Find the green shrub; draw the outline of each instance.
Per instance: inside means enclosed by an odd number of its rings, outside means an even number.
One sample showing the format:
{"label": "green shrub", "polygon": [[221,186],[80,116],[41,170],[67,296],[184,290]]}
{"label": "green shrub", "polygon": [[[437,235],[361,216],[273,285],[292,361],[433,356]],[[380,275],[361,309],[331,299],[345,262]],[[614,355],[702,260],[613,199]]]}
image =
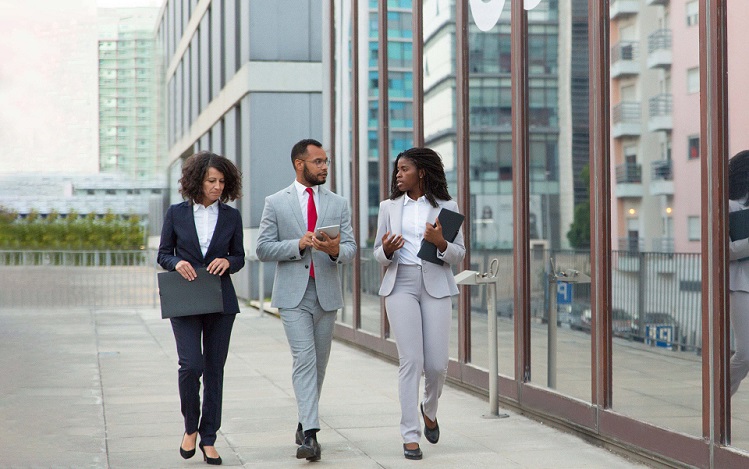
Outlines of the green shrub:
{"label": "green shrub", "polygon": [[84,218],[73,212],[63,219],[56,211],[43,218],[34,210],[23,219],[15,212],[0,208],[0,249],[9,250],[137,250],[145,248],[145,227],[137,215],[122,217],[109,213],[98,219],[94,213],[89,213]]}

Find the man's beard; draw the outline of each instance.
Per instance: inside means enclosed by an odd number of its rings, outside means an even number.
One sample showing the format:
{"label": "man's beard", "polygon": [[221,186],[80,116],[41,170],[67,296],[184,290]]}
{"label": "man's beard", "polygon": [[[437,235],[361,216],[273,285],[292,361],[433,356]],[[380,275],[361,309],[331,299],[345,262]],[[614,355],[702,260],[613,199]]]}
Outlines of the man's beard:
{"label": "man's beard", "polygon": [[303,176],[306,182],[307,182],[311,185],[321,185],[325,183],[326,181],[326,177],[321,180],[316,177],[310,172],[307,169],[305,165],[303,173]]}

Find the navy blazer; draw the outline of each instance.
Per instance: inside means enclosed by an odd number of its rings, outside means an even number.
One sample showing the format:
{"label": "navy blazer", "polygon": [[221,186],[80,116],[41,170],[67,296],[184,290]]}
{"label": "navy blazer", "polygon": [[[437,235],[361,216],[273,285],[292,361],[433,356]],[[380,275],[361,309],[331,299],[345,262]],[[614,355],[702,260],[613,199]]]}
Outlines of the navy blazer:
{"label": "navy blazer", "polygon": [[231,314],[239,312],[239,305],[230,275],[240,270],[245,265],[245,253],[243,243],[243,227],[240,212],[234,208],[219,202],[218,218],[211,242],[204,258],[200,248],[198,235],[196,230],[192,203],[187,201],[170,206],[166,213],[162,230],[157,262],[160,266],[169,271],[173,271],[180,260],[187,260],[194,268],[207,267],[215,258],[226,258],[230,264],[229,269],[221,277],[224,313]]}

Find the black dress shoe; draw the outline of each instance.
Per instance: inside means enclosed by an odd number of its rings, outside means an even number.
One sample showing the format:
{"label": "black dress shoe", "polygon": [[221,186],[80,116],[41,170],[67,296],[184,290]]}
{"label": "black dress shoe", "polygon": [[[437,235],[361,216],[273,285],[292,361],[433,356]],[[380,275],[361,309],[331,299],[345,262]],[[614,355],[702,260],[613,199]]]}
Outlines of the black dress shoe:
{"label": "black dress shoe", "polygon": [[406,459],[415,460],[421,460],[422,458],[422,452],[418,446],[416,449],[408,449],[406,448],[406,444],[403,445],[404,452],[404,456]]}
{"label": "black dress shoe", "polygon": [[435,444],[438,442],[440,434],[439,426],[437,421],[435,417],[434,424],[435,422],[435,427],[431,429],[427,427],[426,422],[426,418],[423,407],[423,403],[420,404],[421,413],[425,423],[424,428],[424,435],[428,442]]}
{"label": "black dress shoe", "polygon": [[298,423],[298,425],[297,429],[295,433],[295,441],[296,445],[302,445],[304,441],[304,435],[301,423]]}
{"label": "black dress shoe", "polygon": [[[197,449],[193,448],[192,450],[186,450],[182,448],[181,443],[180,446],[180,454],[184,459],[188,459],[192,458],[195,454]],[[184,436],[186,435],[186,431],[183,437],[183,442],[184,440]]]}
{"label": "black dress shoe", "polygon": [[207,464],[212,465],[220,465],[222,464],[222,460],[220,456],[216,458],[212,458],[207,456],[204,449],[204,444],[203,446],[202,441],[199,445],[199,447],[202,451],[204,460]]}
{"label": "black dress shoe", "polygon": [[305,437],[302,445],[297,448],[296,457],[298,459],[306,459],[309,461],[317,461],[321,459],[321,450],[320,446],[315,438],[309,436]]}

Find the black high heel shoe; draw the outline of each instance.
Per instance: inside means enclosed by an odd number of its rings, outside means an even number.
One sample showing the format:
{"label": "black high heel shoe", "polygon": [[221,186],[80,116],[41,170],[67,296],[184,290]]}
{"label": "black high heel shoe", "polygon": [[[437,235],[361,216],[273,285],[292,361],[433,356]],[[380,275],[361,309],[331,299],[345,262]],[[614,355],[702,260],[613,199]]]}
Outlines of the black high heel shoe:
{"label": "black high heel shoe", "polygon": [[199,447],[201,450],[205,462],[210,465],[220,465],[222,464],[222,460],[220,456],[216,458],[212,458],[207,456],[204,449],[202,441],[199,445]]}
{"label": "black high heel shoe", "polygon": [[[192,458],[195,454],[197,449],[193,448],[193,449],[188,451],[188,450],[183,449],[181,445],[182,443],[181,441],[180,446],[180,454],[184,459],[188,459]],[[187,435],[186,432],[183,435],[183,437],[182,441],[184,441],[184,436]]]}

